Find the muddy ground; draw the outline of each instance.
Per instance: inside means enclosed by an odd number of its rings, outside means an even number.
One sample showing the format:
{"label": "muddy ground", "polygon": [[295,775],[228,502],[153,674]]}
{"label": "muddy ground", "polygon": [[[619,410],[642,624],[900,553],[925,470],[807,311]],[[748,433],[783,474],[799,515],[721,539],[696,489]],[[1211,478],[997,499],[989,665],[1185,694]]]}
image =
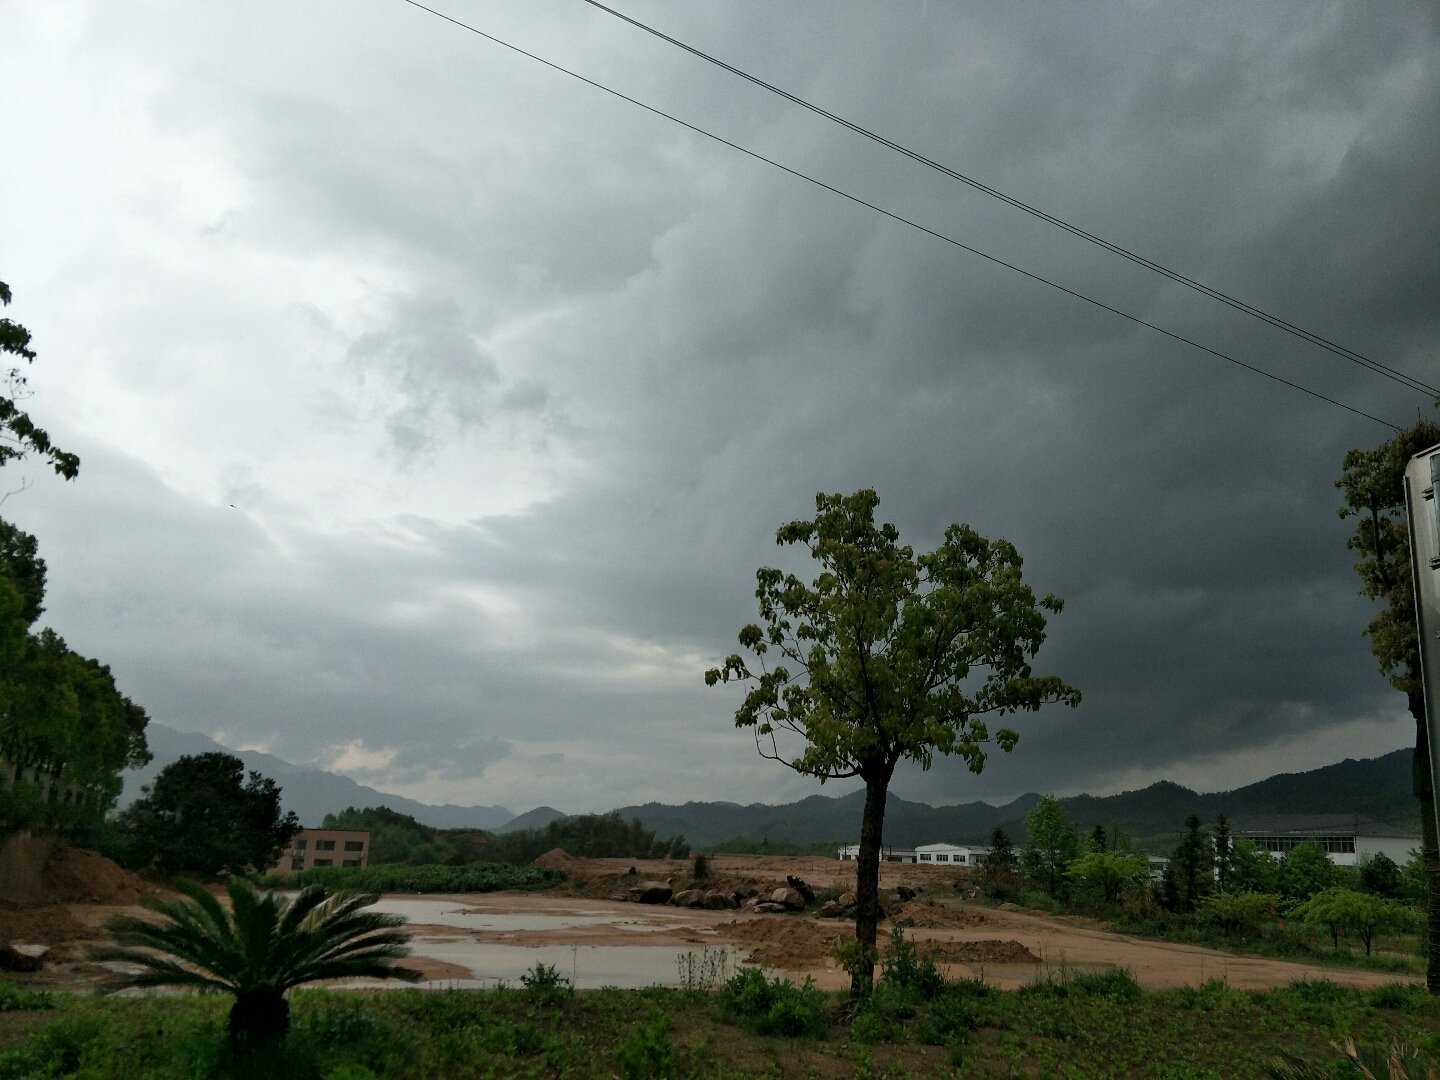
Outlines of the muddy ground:
{"label": "muddy ground", "polygon": [[[1162,988],[1219,978],[1240,989],[1279,986],[1299,978],[1322,978],[1363,987],[1397,980],[1390,974],[1236,955],[1213,949],[1127,937],[1084,922],[982,903],[958,870],[886,863],[882,870],[882,892],[889,895],[900,885],[917,890],[915,898],[901,904],[890,899],[882,936],[897,922],[951,976],[979,977],[997,986],[1014,987],[1038,978],[1114,966],[1128,968],[1143,985]],[[412,923],[414,954],[408,962],[432,980],[458,980],[485,975],[446,960],[447,948],[458,941],[526,946],[666,946],[680,953],[724,944],[756,963],[795,978],[813,976],[823,988],[840,988],[849,982],[830,957],[831,942],[854,931],[848,924],[803,913],[776,915],[655,907],[610,899],[635,881],[673,879],[678,887],[689,883],[689,862],[575,859],[561,854],[549,858],[571,875],[564,888],[543,894],[516,892],[437,897],[464,911],[502,915],[584,916],[585,924],[554,929],[474,929]],[[45,871],[45,905],[0,905],[0,942],[36,942],[52,947],[42,971],[14,976],[31,986],[80,989],[96,986],[108,971],[88,960],[88,948],[105,940],[104,922],[118,914],[143,913],[142,900],[164,892],[92,853],[62,848]],[[723,889],[743,882],[773,889],[794,874],[816,888],[853,886],[854,865],[821,858],[714,856],[708,883]]]}

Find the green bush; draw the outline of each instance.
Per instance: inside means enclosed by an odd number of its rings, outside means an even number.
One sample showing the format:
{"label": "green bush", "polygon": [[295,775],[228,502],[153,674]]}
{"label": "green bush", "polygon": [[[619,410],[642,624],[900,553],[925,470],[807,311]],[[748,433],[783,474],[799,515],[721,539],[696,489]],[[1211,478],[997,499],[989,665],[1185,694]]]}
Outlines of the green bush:
{"label": "green bush", "polygon": [[0,1012],[11,1011],[38,1011],[50,1009],[53,1004],[53,996],[47,992],[30,990],[7,980],[0,980]]}
{"label": "green bush", "polygon": [[825,997],[808,977],[799,988],[788,980],[777,977],[767,980],[763,972],[756,967],[740,968],[725,986],[721,994],[722,1008],[727,1017],[757,1034],[819,1037],[825,1034],[829,1027],[824,1010]]}
{"label": "green bush", "polygon": [[522,985],[529,997],[541,1002],[551,1002],[573,995],[573,985],[571,981],[560,974],[556,966],[537,962],[534,967],[520,977]]}
{"label": "green bush", "polygon": [[616,1058],[620,1068],[620,1075],[626,1080],[650,1080],[657,1077],[670,1077],[674,1070],[674,1046],[667,1035],[671,1021],[665,1013],[657,1009],[651,1013],[649,1022],[636,1024],[630,1035],[620,1042],[616,1049]]}
{"label": "green bush", "polygon": [[282,883],[288,887],[303,887],[317,883],[332,891],[444,893],[478,893],[509,890],[539,890],[554,887],[565,880],[565,873],[558,869],[528,866],[520,867],[501,864],[472,864],[460,866],[389,864],[359,868],[331,867],[311,868],[292,875]]}
{"label": "green bush", "polygon": [[896,926],[892,931],[881,961],[882,970],[881,983],[899,987],[918,996],[922,1000],[930,1000],[943,988],[945,980],[930,957],[921,957],[914,942],[906,939],[902,928]]}

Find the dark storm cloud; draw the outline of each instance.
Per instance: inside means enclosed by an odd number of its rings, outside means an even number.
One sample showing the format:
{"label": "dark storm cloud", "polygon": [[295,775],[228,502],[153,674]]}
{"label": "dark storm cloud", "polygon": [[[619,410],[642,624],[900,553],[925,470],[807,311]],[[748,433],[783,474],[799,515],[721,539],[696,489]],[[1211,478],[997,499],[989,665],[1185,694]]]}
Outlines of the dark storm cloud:
{"label": "dark storm cloud", "polygon": [[[121,325],[136,375],[115,393],[160,402],[172,388],[137,361],[162,328],[185,394],[252,355],[276,354],[265,375],[296,393],[244,402],[216,428],[296,438],[296,463],[188,429],[192,445],[117,428],[94,434],[82,487],[15,500],[53,555],[51,610],[167,724],[226,732],[302,761],[342,760],[413,795],[589,810],[654,797],[785,798],[814,788],[760,762],[730,719],[736,696],[700,680],[753,617],[756,566],[805,567],[773,543],[778,524],[813,513],[814,493],[874,486],[907,541],[929,548],[955,520],[1017,543],[1034,587],[1067,599],[1037,662],[1085,691],[1081,709],[1019,718],[1022,746],[974,779],[951,763],[898,780],[901,791],[941,801],[1134,783],[1169,774],[1217,788],[1285,763],[1320,764],[1372,737],[1378,754],[1405,740],[1402,704],[1374,670],[1333,483],[1344,449],[1379,442],[1387,430],[1005,270],[441,25],[366,12],[330,41],[315,11],[261,60],[180,39],[160,57],[143,112],[166,140],[222,146],[233,196],[193,211],[205,254],[244,252],[193,284],[158,255],[176,235],[144,232],[141,302]],[[1432,6],[1168,9],[1116,3],[1071,9],[805,4],[766,8],[637,6],[635,14],[1050,212],[1418,376],[1434,367],[1440,80]],[[590,11],[565,15],[504,6],[467,15],[524,44],[952,237],[1386,419],[1407,422],[1426,401],[832,127]],[[108,276],[132,258],[89,239]],[[98,518],[111,523],[103,545],[73,538]],[[118,71],[131,46],[106,46]]]}

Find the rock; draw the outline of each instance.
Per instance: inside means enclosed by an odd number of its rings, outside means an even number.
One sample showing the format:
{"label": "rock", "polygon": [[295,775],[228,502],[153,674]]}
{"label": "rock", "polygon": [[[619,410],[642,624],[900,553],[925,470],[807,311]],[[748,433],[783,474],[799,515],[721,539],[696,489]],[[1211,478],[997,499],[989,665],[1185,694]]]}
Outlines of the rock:
{"label": "rock", "polygon": [[783,905],[786,909],[795,911],[803,910],[806,905],[806,900],[802,893],[789,886],[775,889],[770,895],[769,902]]}
{"label": "rock", "polygon": [[846,907],[853,907],[856,903],[856,895],[852,889],[841,894],[837,901]]}
{"label": "rock", "polygon": [[720,910],[737,908],[739,904],[732,896],[715,890],[709,890],[704,894],[702,906],[708,909]]}
{"label": "rock", "polygon": [[846,914],[846,907],[838,900],[832,899],[824,903],[819,910],[819,916],[823,918],[839,918]]}
{"label": "rock", "polygon": [[645,904],[664,904],[668,902],[673,894],[673,889],[668,883],[653,881],[641,883],[629,891],[629,896],[632,901]]}
{"label": "rock", "polygon": [[701,889],[688,889],[675,894],[670,901],[673,905],[690,908],[696,908],[704,906],[705,894]]}
{"label": "rock", "polygon": [[767,901],[755,903],[753,910],[762,913],[784,913],[789,910],[784,904]]}
{"label": "rock", "polygon": [[899,900],[903,902],[915,899],[917,892],[914,888],[904,885],[900,885],[896,887],[896,894]]}
{"label": "rock", "polygon": [[803,880],[796,876],[791,875],[787,875],[787,884],[793,889],[800,893],[804,899],[806,904],[810,904],[815,902],[815,894],[812,888]]}
{"label": "rock", "polygon": [[732,894],[737,900],[742,901],[759,896],[759,889],[752,884],[743,884],[735,887],[732,891]]}
{"label": "rock", "polygon": [[40,969],[50,949],[45,945],[20,943],[16,942],[0,947],[0,968],[13,971],[32,972]]}

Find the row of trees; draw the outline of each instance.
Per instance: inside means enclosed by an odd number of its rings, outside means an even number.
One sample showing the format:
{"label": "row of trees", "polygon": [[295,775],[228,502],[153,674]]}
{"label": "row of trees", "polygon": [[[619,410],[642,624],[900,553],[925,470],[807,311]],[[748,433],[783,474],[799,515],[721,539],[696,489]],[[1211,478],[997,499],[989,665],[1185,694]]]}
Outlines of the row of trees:
{"label": "row of trees", "polygon": [[1353,868],[1337,866],[1313,840],[1298,844],[1278,860],[1247,838],[1234,838],[1223,815],[1208,830],[1194,814],[1186,819],[1184,832],[1157,878],[1149,858],[1118,826],[1096,826],[1084,841],[1057,799],[1045,795],[1026,817],[1027,840],[1018,854],[1001,828],[991,834],[992,850],[983,869],[983,879],[992,895],[1015,896],[1027,888],[1044,893],[1051,901],[1094,913],[1108,910],[1133,916],[1157,909],[1179,919],[1197,920],[1225,933],[1251,937],[1282,916],[1325,928],[1337,949],[1342,935],[1359,939],[1369,954],[1375,933],[1412,926],[1427,892],[1423,861],[1417,853],[1404,868],[1380,852]]}
{"label": "row of trees", "polygon": [[[0,820],[21,826],[78,824],[98,820],[120,792],[120,772],[149,761],[144,732],[147,720],[145,711],[118,690],[109,668],[72,650],[55,630],[36,626],[43,610],[47,571],[35,537],[0,518]],[[28,329],[5,317],[0,320],[0,353],[9,365],[0,370],[0,467],[35,456],[67,480],[79,474],[79,457],[56,447],[21,406],[28,394],[24,367],[36,359]],[[8,286],[0,281],[0,304],[8,305],[12,297]]]}

